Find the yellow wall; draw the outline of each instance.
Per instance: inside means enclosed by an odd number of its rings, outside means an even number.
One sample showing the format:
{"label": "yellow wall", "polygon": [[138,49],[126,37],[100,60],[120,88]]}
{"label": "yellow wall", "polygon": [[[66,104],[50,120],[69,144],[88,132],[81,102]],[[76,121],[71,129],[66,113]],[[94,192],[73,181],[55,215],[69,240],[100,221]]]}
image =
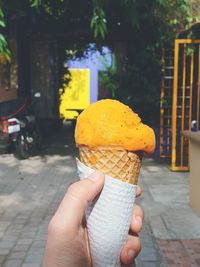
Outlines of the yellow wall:
{"label": "yellow wall", "polygon": [[[90,70],[88,69],[69,69],[71,76],[70,78],[71,80],[68,85],[64,88],[64,92],[60,97],[60,108],[59,106],[60,113],[60,117],[66,119],[75,119],[78,115],[77,109],[78,110],[82,110],[86,108],[90,103]],[[68,78],[67,73],[65,77],[66,78]]]}

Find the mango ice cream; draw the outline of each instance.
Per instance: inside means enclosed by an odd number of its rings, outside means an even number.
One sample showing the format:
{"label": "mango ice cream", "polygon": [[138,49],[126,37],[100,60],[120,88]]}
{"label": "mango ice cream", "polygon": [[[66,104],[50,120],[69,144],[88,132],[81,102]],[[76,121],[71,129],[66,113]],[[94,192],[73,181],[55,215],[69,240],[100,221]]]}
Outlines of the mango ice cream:
{"label": "mango ice cream", "polygon": [[81,113],[77,119],[75,131],[75,140],[78,147],[79,147],[80,159],[84,164],[94,169],[97,169],[113,177],[132,184],[137,184],[138,175],[141,165],[143,151],[149,155],[155,150],[155,135],[153,129],[142,123],[140,118],[132,109],[116,100],[107,99],[96,102],[92,104]]}

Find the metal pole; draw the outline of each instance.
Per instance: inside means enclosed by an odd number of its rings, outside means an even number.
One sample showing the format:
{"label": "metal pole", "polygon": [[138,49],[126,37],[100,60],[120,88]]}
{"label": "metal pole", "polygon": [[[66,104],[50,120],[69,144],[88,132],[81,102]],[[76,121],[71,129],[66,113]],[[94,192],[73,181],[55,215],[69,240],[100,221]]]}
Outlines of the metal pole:
{"label": "metal pole", "polygon": [[177,119],[177,103],[178,85],[178,67],[179,49],[179,41],[177,40],[175,40],[174,59],[174,73],[173,90],[173,94],[172,113],[172,159],[171,166],[172,170],[175,170],[176,168],[176,141],[177,125],[176,127]]}
{"label": "metal pole", "polygon": [[[182,97],[181,114],[181,131],[185,130],[184,129],[185,112],[185,94],[186,78],[186,58],[185,49],[186,45],[184,43],[183,58],[183,67],[182,84]],[[184,138],[181,134],[181,142],[180,146],[181,144],[180,151],[180,161],[182,167],[183,165],[183,152]]]}
{"label": "metal pole", "polygon": [[[164,111],[163,102],[165,93],[164,90],[164,77],[162,77],[161,84],[161,90],[160,107],[160,156],[163,156],[163,152],[164,136],[163,137],[164,131]],[[163,47],[162,52],[162,72],[164,72],[165,61],[164,56],[165,58],[165,50]]]}

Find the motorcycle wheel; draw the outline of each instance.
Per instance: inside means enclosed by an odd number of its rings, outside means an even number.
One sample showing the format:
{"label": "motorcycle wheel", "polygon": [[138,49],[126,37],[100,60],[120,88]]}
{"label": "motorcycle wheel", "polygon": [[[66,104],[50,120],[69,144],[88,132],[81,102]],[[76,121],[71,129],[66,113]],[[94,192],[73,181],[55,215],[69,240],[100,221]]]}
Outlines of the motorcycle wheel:
{"label": "motorcycle wheel", "polygon": [[16,156],[20,159],[25,159],[29,158],[29,145],[26,139],[23,140],[23,142],[20,138],[19,141],[18,139],[15,146],[16,148]]}

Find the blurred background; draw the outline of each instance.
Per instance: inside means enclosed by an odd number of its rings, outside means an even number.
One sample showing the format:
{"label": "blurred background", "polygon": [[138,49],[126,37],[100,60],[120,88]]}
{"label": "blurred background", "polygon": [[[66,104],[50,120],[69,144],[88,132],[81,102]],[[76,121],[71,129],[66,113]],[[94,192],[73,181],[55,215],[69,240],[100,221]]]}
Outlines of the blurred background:
{"label": "blurred background", "polygon": [[[48,176],[45,163],[55,176],[55,170],[50,168],[52,160],[56,159],[53,165],[61,176],[67,173],[75,175],[75,164],[72,159],[77,155],[73,135],[77,116],[90,104],[100,99],[108,98],[117,99],[128,105],[141,117],[143,122],[153,127],[156,135],[156,148],[152,158],[146,161],[143,173],[143,187],[153,195],[157,192],[156,185],[160,184],[158,197],[155,201],[153,211],[157,208],[159,219],[157,224],[150,222],[145,225],[144,245],[148,238],[152,243],[152,237],[161,240],[158,246],[166,253],[168,245],[167,240],[195,239],[200,237],[198,225],[200,218],[190,212],[191,221],[185,223],[179,234],[178,228],[167,234],[169,229],[175,224],[180,226],[187,213],[180,213],[180,218],[176,217],[179,211],[178,207],[190,204],[200,217],[199,180],[198,158],[200,150],[199,146],[200,106],[200,6],[198,0],[106,0],[92,0],[88,1],[72,0],[23,0],[19,1],[1,0],[0,6],[0,173],[2,186],[0,192],[8,196],[15,189],[12,178],[15,177],[20,183],[28,185],[27,179],[34,176],[32,166],[40,166],[38,173],[39,181]],[[5,252],[0,257],[0,261],[7,266],[39,267],[42,255],[35,265],[28,261],[23,264],[18,252],[18,264],[12,256],[7,262],[7,257],[14,242],[8,240],[0,243]],[[168,254],[172,255],[173,260],[169,257],[168,266],[200,266],[200,258],[194,256],[200,245],[198,239],[193,248],[193,262],[183,265],[174,259],[178,258],[171,249]],[[151,261],[154,250],[147,250],[147,263],[141,259],[138,266],[164,266],[160,256]],[[3,198],[4,203],[0,210],[0,214],[5,215],[0,233],[0,238],[7,226],[5,207],[9,207],[15,215],[12,203]],[[160,214],[162,208],[171,206],[175,201],[177,210],[167,216]],[[20,225],[26,224],[30,216],[22,212],[15,213]],[[177,245],[182,259],[186,249],[180,252],[180,248],[191,246],[186,242]],[[51,189],[51,184],[56,185],[56,181],[52,182],[53,177],[47,185],[51,196],[55,195]],[[41,225],[41,232],[52,213],[52,208]],[[156,177],[152,182],[155,188],[148,184],[150,172]],[[185,235],[187,229],[194,225],[194,233]],[[145,205],[153,199],[144,196]],[[190,144],[190,140],[195,135],[195,145]],[[165,191],[166,181],[170,181],[170,187]],[[188,175],[194,178],[193,182],[188,182]],[[73,167],[65,166],[65,161],[71,163]],[[31,193],[35,190],[31,187],[27,192]],[[58,204],[58,196],[53,206]],[[63,177],[63,189],[65,188],[65,181]],[[4,179],[8,173],[10,179]],[[156,229],[164,229],[165,233]],[[174,198],[170,199],[171,191]],[[19,191],[23,194],[23,187]],[[18,166],[14,173],[14,167]],[[159,180],[161,176],[165,180]],[[170,221],[170,215],[174,220]]]}

